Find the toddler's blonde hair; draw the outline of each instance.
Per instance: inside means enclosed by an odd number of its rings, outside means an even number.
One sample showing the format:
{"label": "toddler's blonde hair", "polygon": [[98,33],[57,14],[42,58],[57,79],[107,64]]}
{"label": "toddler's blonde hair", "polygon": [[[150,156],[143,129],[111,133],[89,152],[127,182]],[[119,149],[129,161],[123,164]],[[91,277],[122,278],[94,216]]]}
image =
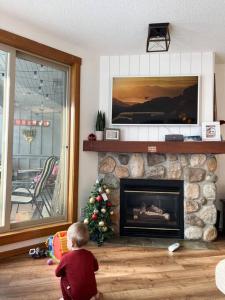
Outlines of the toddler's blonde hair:
{"label": "toddler's blonde hair", "polygon": [[67,238],[72,241],[73,246],[75,246],[75,244],[78,248],[83,246],[87,244],[89,240],[89,234],[87,226],[83,223],[79,222],[75,223],[73,223],[68,229],[67,234]]}

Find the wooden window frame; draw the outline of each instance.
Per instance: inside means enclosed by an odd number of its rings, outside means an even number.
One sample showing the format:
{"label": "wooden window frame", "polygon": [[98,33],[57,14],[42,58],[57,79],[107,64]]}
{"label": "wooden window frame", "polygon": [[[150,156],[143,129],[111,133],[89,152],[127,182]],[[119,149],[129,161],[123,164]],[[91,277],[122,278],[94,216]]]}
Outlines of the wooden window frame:
{"label": "wooden window frame", "polygon": [[67,229],[69,225],[77,220],[78,196],[78,180],[79,158],[79,131],[80,109],[80,78],[81,58],[26,38],[4,30],[0,29],[0,43],[15,48],[16,50],[25,52],[47,59],[70,66],[70,111],[69,122],[70,126],[69,131],[69,160],[68,164],[69,168],[68,196],[67,221],[59,223],[40,225],[33,227],[0,234],[0,246],[36,238],[43,237],[61,230]]}

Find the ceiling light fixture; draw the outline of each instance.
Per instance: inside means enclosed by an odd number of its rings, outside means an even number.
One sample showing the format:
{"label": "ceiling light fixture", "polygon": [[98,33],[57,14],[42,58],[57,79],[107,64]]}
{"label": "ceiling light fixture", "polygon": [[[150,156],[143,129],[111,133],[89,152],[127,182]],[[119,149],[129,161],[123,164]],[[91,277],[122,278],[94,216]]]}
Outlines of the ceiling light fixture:
{"label": "ceiling light fixture", "polygon": [[146,52],[163,52],[168,51],[170,43],[169,23],[155,23],[153,24],[149,24],[148,32],[147,43]]}

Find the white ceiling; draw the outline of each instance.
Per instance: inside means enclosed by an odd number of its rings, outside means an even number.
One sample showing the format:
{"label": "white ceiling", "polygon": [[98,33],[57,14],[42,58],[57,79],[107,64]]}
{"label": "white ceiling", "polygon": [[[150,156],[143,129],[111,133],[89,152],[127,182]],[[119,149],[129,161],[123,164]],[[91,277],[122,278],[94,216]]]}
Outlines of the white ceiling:
{"label": "white ceiling", "polygon": [[26,22],[28,26],[36,26],[52,35],[73,43],[77,46],[94,52],[101,55],[126,54],[137,54],[145,52],[147,32],[149,23],[167,22],[171,23],[171,41],[170,52],[185,51],[215,51],[217,54],[217,62],[225,62],[225,0],[46,0],[0,0],[0,10],[1,14],[6,14],[12,17],[16,20]]}

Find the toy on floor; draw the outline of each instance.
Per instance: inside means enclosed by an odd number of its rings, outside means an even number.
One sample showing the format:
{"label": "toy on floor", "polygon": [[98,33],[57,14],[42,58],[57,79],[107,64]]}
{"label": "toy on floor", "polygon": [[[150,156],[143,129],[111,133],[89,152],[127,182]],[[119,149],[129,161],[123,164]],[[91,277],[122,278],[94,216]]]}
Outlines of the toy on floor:
{"label": "toy on floor", "polygon": [[47,260],[47,264],[49,265],[53,265],[54,263],[53,258],[52,260],[51,258]]}
{"label": "toy on floor", "polygon": [[45,248],[41,248],[37,247],[36,249],[34,248],[30,249],[29,251],[29,255],[33,258],[41,258],[48,257],[48,250]]}
{"label": "toy on floor", "polygon": [[46,244],[48,249],[48,253],[49,255],[54,261],[59,262],[63,255],[69,251],[67,247],[67,231],[59,231],[61,232],[57,232],[54,236],[50,236],[47,241]]}
{"label": "toy on floor", "polygon": [[180,243],[175,243],[173,244],[168,247],[168,251],[170,252],[174,252],[176,250],[180,247]]}

